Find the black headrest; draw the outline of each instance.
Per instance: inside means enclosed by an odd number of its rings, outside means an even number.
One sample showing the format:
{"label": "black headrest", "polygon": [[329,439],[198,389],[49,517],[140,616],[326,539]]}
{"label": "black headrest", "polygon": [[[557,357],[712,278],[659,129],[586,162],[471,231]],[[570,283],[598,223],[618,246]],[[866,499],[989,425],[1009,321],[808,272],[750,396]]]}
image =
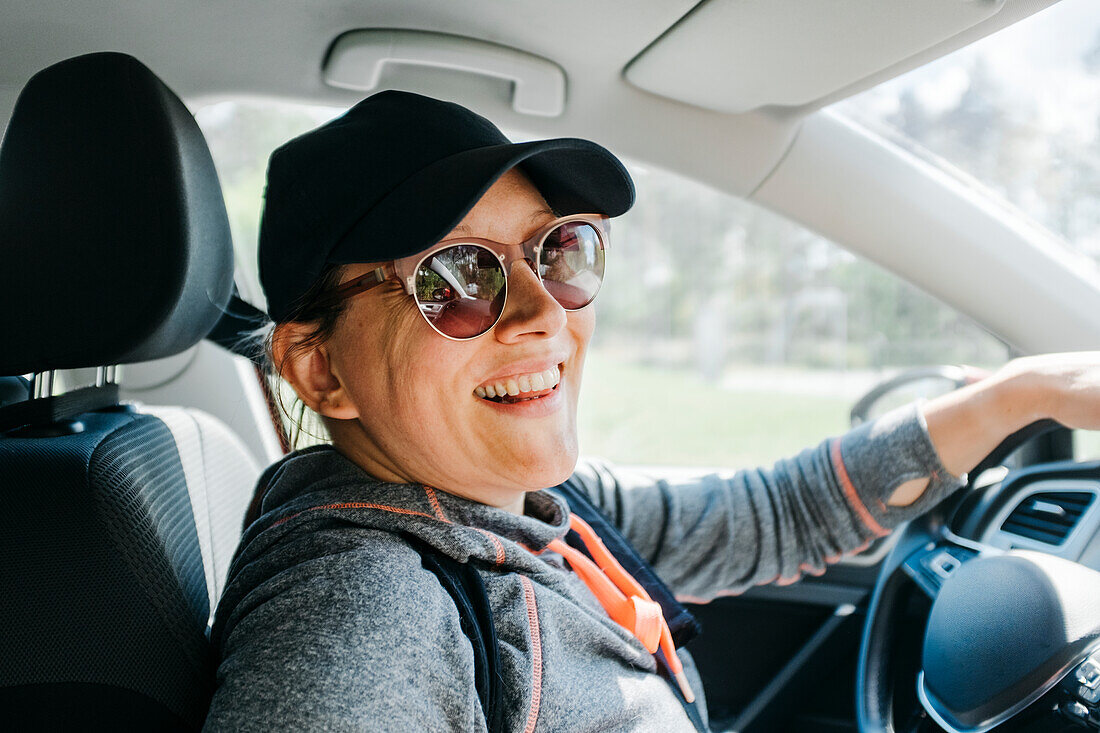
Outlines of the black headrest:
{"label": "black headrest", "polygon": [[222,194],[208,147],[191,114],[172,91],[138,60],[120,53],[96,53],[61,62],[34,75],[18,98],[0,152],[0,375],[134,362],[167,356],[187,349],[209,333],[230,297],[233,279],[231,236]]}

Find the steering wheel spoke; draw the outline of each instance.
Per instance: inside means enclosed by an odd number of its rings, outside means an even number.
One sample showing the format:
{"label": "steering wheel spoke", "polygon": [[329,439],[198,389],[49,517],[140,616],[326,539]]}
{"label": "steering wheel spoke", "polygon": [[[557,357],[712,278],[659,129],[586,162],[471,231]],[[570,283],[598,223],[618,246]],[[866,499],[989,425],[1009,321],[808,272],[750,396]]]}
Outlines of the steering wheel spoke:
{"label": "steering wheel spoke", "polygon": [[861,733],[912,733],[939,728],[926,715],[917,697],[916,677],[920,664],[920,646],[910,633],[903,633],[901,629],[915,629],[914,622],[922,627],[930,609],[947,579],[968,563],[981,556],[1002,554],[1002,550],[955,535],[948,527],[942,508],[912,521],[899,530],[900,536],[880,568],[880,577],[868,608],[857,674],[857,716]]}

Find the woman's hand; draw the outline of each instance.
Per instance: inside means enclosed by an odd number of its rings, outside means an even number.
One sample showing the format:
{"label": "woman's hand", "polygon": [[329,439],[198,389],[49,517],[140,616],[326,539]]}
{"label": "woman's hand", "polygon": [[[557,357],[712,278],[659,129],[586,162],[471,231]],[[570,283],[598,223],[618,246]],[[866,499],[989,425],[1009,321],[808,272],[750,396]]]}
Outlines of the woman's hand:
{"label": "woman's hand", "polygon": [[1077,429],[1100,430],[1100,352],[1073,352],[1020,358],[1010,362],[1002,368],[1006,380],[1019,382],[1023,403],[1034,405],[1038,419],[1051,418],[1070,428]]}
{"label": "woman's hand", "polygon": [[[1014,360],[987,377],[956,391],[930,401],[924,405],[923,412],[930,436],[944,466],[951,474],[959,476],[970,471],[1008,436],[1033,422],[1049,418],[1073,429],[1100,429],[1100,352],[1075,352],[1027,357]],[[907,505],[920,496],[928,482],[924,478],[907,482],[898,488],[888,502],[893,505]]]}

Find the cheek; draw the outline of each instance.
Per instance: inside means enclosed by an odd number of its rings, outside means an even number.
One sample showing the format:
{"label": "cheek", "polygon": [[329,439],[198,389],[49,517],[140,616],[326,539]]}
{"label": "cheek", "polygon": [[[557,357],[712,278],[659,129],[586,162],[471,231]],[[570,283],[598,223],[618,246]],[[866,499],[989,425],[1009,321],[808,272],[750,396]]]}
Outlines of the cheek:
{"label": "cheek", "polygon": [[578,338],[582,338],[586,345],[594,330],[596,321],[596,310],[592,307],[587,307],[581,310],[570,312],[568,319],[570,330],[576,333]]}
{"label": "cheek", "polygon": [[[358,370],[370,372],[362,374],[356,398],[368,408],[362,414],[370,424],[372,415],[387,415],[400,424],[397,431],[403,434],[433,431],[447,421],[448,410],[455,400],[455,377],[463,361],[454,343],[441,338],[424,323],[422,318],[413,306],[389,321],[379,332],[372,359],[363,363]],[[377,422],[388,422],[385,417]]]}
{"label": "cheek", "polygon": [[331,353],[337,375],[350,397],[360,409],[361,416],[380,415],[378,411],[388,405],[391,410],[395,407],[393,397],[412,388],[413,374],[407,369],[419,360],[415,340],[410,338],[411,325],[410,316],[420,317],[415,313],[408,313],[403,302],[395,300],[379,302],[364,302],[348,311],[334,336]]}
{"label": "cheek", "polygon": [[595,310],[589,307],[579,311],[575,311],[567,313],[567,328],[574,342],[578,359],[578,367],[582,366],[585,353],[595,328]]}

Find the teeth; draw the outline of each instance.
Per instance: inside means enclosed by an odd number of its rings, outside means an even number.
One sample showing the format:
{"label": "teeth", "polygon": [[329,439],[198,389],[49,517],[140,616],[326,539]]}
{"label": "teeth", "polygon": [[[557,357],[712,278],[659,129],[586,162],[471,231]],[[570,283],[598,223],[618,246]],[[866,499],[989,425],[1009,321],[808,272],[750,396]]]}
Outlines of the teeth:
{"label": "teeth", "polygon": [[555,366],[542,373],[545,386],[544,388],[554,388],[560,381],[560,373],[558,367]]}
{"label": "teeth", "polygon": [[500,382],[478,386],[474,391],[479,398],[493,398],[508,395],[513,397],[523,393],[554,388],[560,381],[561,377],[558,367],[554,366],[542,372],[532,373],[511,377]]}

